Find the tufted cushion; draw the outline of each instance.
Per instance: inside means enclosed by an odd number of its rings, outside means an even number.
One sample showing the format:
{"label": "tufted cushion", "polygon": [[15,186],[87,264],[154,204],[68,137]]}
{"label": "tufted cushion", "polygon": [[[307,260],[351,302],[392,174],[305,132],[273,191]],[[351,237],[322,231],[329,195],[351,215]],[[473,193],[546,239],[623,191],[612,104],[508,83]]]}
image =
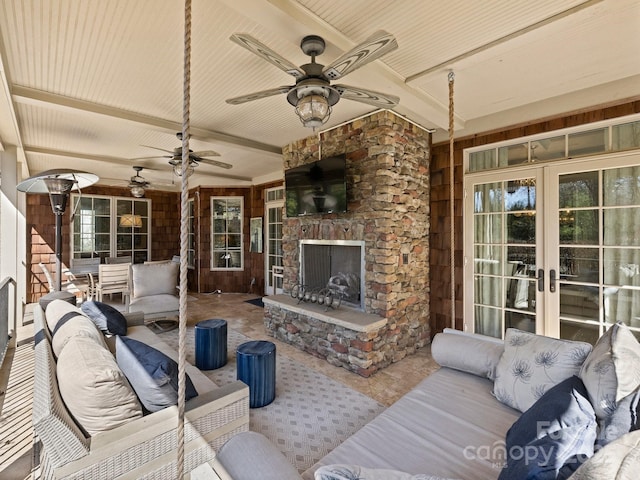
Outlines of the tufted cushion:
{"label": "tufted cushion", "polygon": [[172,262],[167,263],[151,264],[136,264],[132,265],[133,298],[135,298],[153,295],[166,294],[176,294],[177,278],[179,271],[179,264]]}
{"label": "tufted cushion", "polygon": [[112,429],[142,416],[142,408],[133,390],[110,352],[96,343],[93,339],[79,336],[70,338],[58,359],[56,372],[60,393],[70,413],[82,429],[89,435]]}
{"label": "tufted cushion", "polygon": [[524,412],[551,387],[570,377],[579,373],[582,364],[593,347],[588,343],[565,340],[560,340],[515,329],[508,328],[505,335],[505,350],[496,369],[496,377],[494,385],[494,393],[497,399],[503,403]]}
{"label": "tufted cushion", "polygon": [[580,376],[586,387],[598,418],[602,419],[612,414],[616,407],[617,402],[629,395],[640,386],[640,345],[631,331],[622,323],[617,323],[610,328],[600,337],[591,353],[585,361],[580,372]]}
{"label": "tufted cushion", "polygon": [[123,314],[113,307],[105,303],[96,301],[88,301],[81,304],[81,309],[96,325],[103,333],[110,335],[126,335],[127,331],[127,321]]}
{"label": "tufted cushion", "polygon": [[[126,376],[144,407],[150,412],[159,411],[169,406],[176,405],[178,400],[178,366],[175,361],[156,349],[132,338],[117,336],[116,341],[116,357],[118,365]],[[187,374],[185,400],[189,400],[198,394]]]}

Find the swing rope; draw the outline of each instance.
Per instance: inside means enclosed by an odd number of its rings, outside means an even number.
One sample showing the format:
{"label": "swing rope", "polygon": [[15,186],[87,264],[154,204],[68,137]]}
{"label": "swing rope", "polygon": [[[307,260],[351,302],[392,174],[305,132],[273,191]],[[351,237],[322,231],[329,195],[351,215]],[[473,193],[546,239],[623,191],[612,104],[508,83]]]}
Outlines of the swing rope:
{"label": "swing rope", "polygon": [[188,239],[188,176],[187,171],[189,164],[190,85],[191,28],[191,0],[185,0],[184,37],[184,52],[183,103],[182,137],[181,192],[180,256],[179,324],[178,373],[178,396],[177,461],[176,478],[182,478],[184,474],[184,422],[186,387],[185,361],[187,306],[187,261]]}
{"label": "swing rope", "polygon": [[455,306],[455,218],[454,193],[455,195],[454,180],[454,95],[454,83],[455,75],[452,70],[448,75],[449,95],[449,154],[450,152],[449,179],[450,217],[450,272],[451,318],[451,328],[455,328],[455,315],[456,311]]}

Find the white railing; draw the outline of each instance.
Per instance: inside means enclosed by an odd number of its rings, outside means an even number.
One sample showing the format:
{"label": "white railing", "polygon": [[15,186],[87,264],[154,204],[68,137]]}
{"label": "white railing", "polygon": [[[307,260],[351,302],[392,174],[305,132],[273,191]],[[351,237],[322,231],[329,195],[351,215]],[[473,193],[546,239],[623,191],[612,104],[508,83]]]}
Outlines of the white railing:
{"label": "white railing", "polygon": [[16,318],[16,297],[17,292],[15,280],[10,277],[6,277],[0,284],[0,366],[2,366],[8,349],[10,339],[9,332],[15,330]]}

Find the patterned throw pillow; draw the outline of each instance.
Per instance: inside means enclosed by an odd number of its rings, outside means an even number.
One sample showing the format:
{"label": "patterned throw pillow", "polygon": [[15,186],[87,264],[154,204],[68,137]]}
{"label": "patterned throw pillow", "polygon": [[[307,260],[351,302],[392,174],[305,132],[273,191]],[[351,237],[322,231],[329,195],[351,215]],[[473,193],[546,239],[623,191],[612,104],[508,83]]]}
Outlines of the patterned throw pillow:
{"label": "patterned throw pillow", "polygon": [[592,347],[589,343],[555,339],[511,328],[506,330],[505,339],[505,349],[496,369],[496,378],[494,384],[494,394],[499,401],[523,412],[536,402],[550,388],[570,377],[578,374],[583,363],[591,351]]}
{"label": "patterned throw pillow", "polygon": [[603,419],[612,415],[616,408],[618,402],[632,393],[640,386],[640,345],[633,334],[624,323],[617,323],[606,331],[597,342],[591,353],[585,361],[579,375],[586,387],[598,419]]}

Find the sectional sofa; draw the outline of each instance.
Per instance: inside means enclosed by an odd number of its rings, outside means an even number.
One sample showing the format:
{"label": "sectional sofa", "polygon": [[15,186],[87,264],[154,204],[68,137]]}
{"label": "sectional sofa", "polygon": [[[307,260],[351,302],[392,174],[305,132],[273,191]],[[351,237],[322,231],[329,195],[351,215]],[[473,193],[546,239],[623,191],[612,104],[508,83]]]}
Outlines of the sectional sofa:
{"label": "sectional sofa", "polygon": [[[139,313],[125,314],[125,324],[103,316],[97,323],[80,309],[62,300],[55,300],[46,306],[46,314],[39,305],[34,305],[35,357],[33,424],[39,450],[41,479],[165,479],[174,477],[177,439],[177,406],[162,407],[157,405],[177,392],[168,378],[161,391],[152,391],[143,405],[132,391],[133,379],[122,376],[119,350],[129,353],[115,334],[125,335],[129,343],[150,345],[174,361],[178,355],[144,325],[144,315]],[[219,388],[196,368],[188,364],[186,369],[190,382],[197,395],[185,403],[185,467],[190,470],[214,458],[216,452],[227,440],[249,428],[249,388],[240,381]]]}
{"label": "sectional sofa", "polygon": [[565,479],[570,477],[576,480],[636,479],[640,468],[640,392],[640,344],[623,324],[616,324],[607,331],[592,350],[591,344],[554,339],[512,329],[507,330],[505,341],[448,329],[434,337],[432,348],[433,357],[442,367],[301,475],[286,463],[267,439],[254,432],[240,434],[227,441],[216,459],[234,480],[312,480],[338,480],[357,479],[378,480],[427,480],[447,478],[465,480]]}
{"label": "sectional sofa", "polygon": [[[265,436],[248,431],[248,389],[240,381],[219,389],[194,367],[187,370],[199,396],[187,401],[187,469],[212,464],[222,479],[245,480],[339,480],[363,478],[370,480],[426,480],[447,478],[465,480],[537,478],[561,479],[635,479],[640,466],[640,344],[625,324],[615,324],[594,345],[546,337],[508,328],[504,340],[449,330],[435,336],[432,345],[433,357],[442,367],[301,475]],[[42,478],[169,478],[175,455],[175,407],[168,407],[141,417],[129,409],[120,425],[118,415],[108,431],[86,432],[91,427],[105,427],[107,414],[94,419],[77,411],[93,388],[69,393],[67,374],[79,377],[87,367],[67,354],[88,341],[109,360],[104,351],[114,352],[113,335],[98,336],[78,310],[59,300],[48,305],[46,315],[38,307],[34,313],[36,330],[36,375],[34,401],[34,429],[41,443]],[[174,353],[143,325],[141,316],[129,318],[125,334],[175,357]],[[114,329],[107,323],[97,323],[99,331]],[[111,406],[117,409],[128,402],[118,400]]]}

